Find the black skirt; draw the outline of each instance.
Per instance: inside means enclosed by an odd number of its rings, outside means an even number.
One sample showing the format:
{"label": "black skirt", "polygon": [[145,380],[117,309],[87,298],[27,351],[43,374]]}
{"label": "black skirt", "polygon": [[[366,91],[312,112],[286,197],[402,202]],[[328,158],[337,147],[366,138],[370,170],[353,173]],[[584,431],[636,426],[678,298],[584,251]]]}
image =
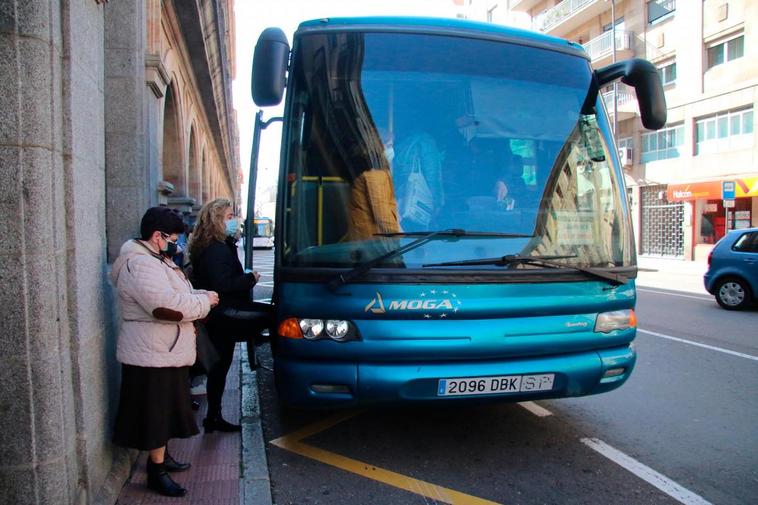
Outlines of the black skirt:
{"label": "black skirt", "polygon": [[165,446],[170,438],[185,438],[198,434],[199,430],[191,406],[189,379],[189,367],[152,368],[122,364],[122,376],[120,398],[113,439],[114,443],[121,446],[143,450],[150,450]]}

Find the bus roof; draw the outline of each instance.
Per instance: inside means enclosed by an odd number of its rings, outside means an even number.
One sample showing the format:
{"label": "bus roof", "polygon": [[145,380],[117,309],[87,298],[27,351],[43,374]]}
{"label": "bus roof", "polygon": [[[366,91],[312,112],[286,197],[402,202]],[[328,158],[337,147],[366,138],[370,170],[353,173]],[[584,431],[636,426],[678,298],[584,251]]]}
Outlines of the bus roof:
{"label": "bus roof", "polygon": [[400,32],[454,35],[465,37],[487,38],[559,51],[569,53],[589,59],[581,45],[567,40],[528,30],[491,23],[449,18],[405,17],[386,16],[382,17],[361,17],[323,18],[302,22],[295,35],[314,32],[355,30],[360,31],[396,31]]}

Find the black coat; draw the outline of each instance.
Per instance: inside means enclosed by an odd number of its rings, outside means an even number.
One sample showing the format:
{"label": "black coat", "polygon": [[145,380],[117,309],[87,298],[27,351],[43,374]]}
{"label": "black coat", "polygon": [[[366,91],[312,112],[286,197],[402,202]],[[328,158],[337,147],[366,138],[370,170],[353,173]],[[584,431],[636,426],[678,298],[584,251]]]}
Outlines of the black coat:
{"label": "black coat", "polygon": [[221,331],[229,333],[239,333],[239,323],[228,318],[224,314],[230,312],[226,309],[250,310],[253,305],[251,291],[255,284],[255,276],[251,273],[245,273],[237,253],[236,239],[228,238],[225,242],[213,241],[203,251],[191,257],[193,286],[197,289],[203,289],[217,292],[220,300],[218,305],[212,309],[209,315],[208,326],[212,334]]}

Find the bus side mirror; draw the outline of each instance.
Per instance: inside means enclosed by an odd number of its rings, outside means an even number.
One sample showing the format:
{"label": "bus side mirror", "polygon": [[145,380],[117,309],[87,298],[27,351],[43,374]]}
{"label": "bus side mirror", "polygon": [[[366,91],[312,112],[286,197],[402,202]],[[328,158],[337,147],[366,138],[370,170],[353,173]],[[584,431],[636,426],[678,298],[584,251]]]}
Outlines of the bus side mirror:
{"label": "bus side mirror", "polygon": [[658,130],[665,125],[667,118],[667,112],[665,96],[658,72],[655,66],[646,60],[637,58],[615,63],[594,71],[599,88],[620,78],[622,82],[635,88],[643,125],[649,130]]}
{"label": "bus side mirror", "polygon": [[252,94],[254,102],[259,106],[270,106],[279,104],[282,99],[286,83],[286,74],[290,49],[286,36],[280,28],[267,28],[261,34],[255,47],[252,76]]}

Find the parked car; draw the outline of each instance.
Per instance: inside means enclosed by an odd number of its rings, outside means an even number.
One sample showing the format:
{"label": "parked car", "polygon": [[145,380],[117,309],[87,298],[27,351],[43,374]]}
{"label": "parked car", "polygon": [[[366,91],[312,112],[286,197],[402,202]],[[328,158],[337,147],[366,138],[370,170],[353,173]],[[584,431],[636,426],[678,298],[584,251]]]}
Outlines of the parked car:
{"label": "parked car", "polygon": [[709,269],[704,276],[704,282],[706,290],[715,296],[716,300],[724,309],[733,310],[745,308],[753,302],[758,292],[758,228],[743,229],[731,231],[715,245],[708,258]]}

